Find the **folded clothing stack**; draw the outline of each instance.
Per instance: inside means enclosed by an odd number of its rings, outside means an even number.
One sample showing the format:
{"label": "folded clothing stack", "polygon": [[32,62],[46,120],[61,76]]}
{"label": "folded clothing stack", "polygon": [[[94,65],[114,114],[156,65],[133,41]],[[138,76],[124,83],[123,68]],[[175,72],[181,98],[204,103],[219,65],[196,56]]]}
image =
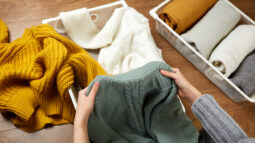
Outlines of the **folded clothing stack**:
{"label": "folded clothing stack", "polygon": [[249,55],[247,56],[236,71],[231,75],[230,80],[234,83],[249,96],[253,96],[251,95],[255,94],[255,51],[254,51]]}
{"label": "folded clothing stack", "polygon": [[[255,86],[252,84],[247,85],[246,83],[253,83],[253,76],[255,72],[252,70],[254,67],[252,60],[251,60],[253,56],[251,55],[244,60],[246,56],[252,52],[255,48],[255,25],[240,25],[235,28],[241,18],[241,14],[225,1],[224,0],[220,0],[216,3],[211,1],[203,8],[199,7],[204,3],[197,4],[198,0],[191,1],[189,0],[173,0],[167,4],[159,15],[159,17],[163,20],[174,30],[178,33],[181,33],[186,30],[182,28],[181,32],[178,28],[183,27],[182,22],[190,23],[190,19],[194,18],[199,19],[201,16],[202,18],[192,27],[187,31],[180,36],[186,41],[193,47],[204,57],[218,70],[224,75],[228,77],[234,72],[236,73],[230,78],[238,87],[244,91],[247,95],[252,96],[254,93]],[[203,13],[207,13],[202,17],[202,14],[198,18],[197,17],[196,11]],[[210,8],[212,5],[212,8],[207,12],[204,10]],[[243,60],[243,64],[239,67],[239,66]],[[185,4],[187,4],[187,10]],[[197,5],[195,7],[191,5]],[[184,13],[188,11],[190,13]]]}
{"label": "folded clothing stack", "polygon": [[240,21],[241,15],[228,4],[224,1],[220,0],[208,11],[206,15],[193,26],[190,30],[180,36],[185,40],[201,53],[201,55],[208,59],[212,51],[219,42],[234,28],[236,24]]}
{"label": "folded clothing stack", "polygon": [[189,28],[207,12],[217,1],[218,0],[172,0],[171,2],[164,7],[162,11],[159,15],[160,18],[174,30],[179,34],[183,33],[184,32]]}
{"label": "folded clothing stack", "polygon": [[212,53],[209,59],[210,62],[220,71],[226,76],[229,77],[238,67],[245,57],[255,49],[255,26],[253,25],[240,25],[234,29],[215,49]]}
{"label": "folded clothing stack", "polygon": [[60,16],[65,29],[72,40],[76,42],[82,47],[86,49],[100,49],[98,61],[109,74],[117,74],[127,72],[131,70],[139,67],[151,61],[163,61],[160,48],[158,49],[151,35],[149,26],[148,19],[134,9],[129,7],[123,7],[121,8],[116,8],[113,13],[109,20],[105,23],[104,27],[100,31],[96,26],[92,20],[87,9],[84,8],[73,11],[60,13]]}
{"label": "folded clothing stack", "polygon": [[177,88],[173,80],[162,75],[159,71],[163,69],[171,71],[170,67],[166,63],[154,61],[156,62],[151,62],[139,68],[126,73],[113,76],[97,76],[93,82],[88,86],[88,91],[90,91],[95,81],[100,81],[100,87],[96,96],[94,108],[90,116],[88,124],[88,131],[90,139],[95,143],[110,142],[123,142],[142,143],[146,142],[157,143],[182,142],[197,143],[198,139],[198,133],[196,129],[192,124],[190,120],[183,111],[181,104],[177,96]]}

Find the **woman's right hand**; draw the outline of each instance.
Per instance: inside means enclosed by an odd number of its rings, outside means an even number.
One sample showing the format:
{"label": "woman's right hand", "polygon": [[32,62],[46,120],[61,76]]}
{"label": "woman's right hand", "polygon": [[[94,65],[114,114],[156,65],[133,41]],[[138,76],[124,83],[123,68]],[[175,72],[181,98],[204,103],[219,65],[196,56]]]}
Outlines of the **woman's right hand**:
{"label": "woman's right hand", "polygon": [[165,76],[173,79],[178,87],[178,95],[183,98],[185,99],[192,104],[202,95],[198,90],[197,88],[196,88],[186,79],[178,68],[172,68],[173,72],[171,72],[164,70],[160,70],[160,73]]}

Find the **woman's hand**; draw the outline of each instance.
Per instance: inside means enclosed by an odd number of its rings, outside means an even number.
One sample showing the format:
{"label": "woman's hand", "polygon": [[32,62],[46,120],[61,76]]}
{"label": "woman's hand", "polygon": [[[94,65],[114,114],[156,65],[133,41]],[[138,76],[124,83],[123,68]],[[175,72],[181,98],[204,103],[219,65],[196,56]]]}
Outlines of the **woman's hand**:
{"label": "woman's hand", "polygon": [[95,97],[99,88],[99,82],[95,82],[88,96],[86,95],[87,93],[87,88],[84,89],[79,92],[78,98],[78,102],[77,109],[75,117],[74,124],[78,124],[81,125],[86,126],[87,122],[88,122],[89,116],[93,109],[94,105]]}
{"label": "woman's hand", "polygon": [[88,96],[86,95],[87,93],[87,88],[84,89],[79,92],[78,99],[78,103],[74,121],[74,143],[89,143],[88,131],[87,126],[89,117],[91,112],[92,112],[94,105],[95,97],[99,88],[99,82],[95,82]]}
{"label": "woman's hand", "polygon": [[172,78],[175,82],[178,87],[178,95],[183,98],[185,99],[192,104],[193,104],[195,100],[199,98],[202,94],[186,79],[178,68],[172,68],[173,72],[171,72],[164,70],[160,70],[160,73],[167,77]]}

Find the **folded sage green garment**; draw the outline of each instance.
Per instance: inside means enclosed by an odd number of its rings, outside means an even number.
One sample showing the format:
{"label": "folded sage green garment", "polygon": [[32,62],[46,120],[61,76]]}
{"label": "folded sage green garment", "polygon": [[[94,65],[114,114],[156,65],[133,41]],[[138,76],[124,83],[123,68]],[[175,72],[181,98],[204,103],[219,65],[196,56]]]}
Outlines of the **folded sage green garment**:
{"label": "folded sage green garment", "polygon": [[110,142],[127,143],[125,142],[134,143],[193,143],[198,142],[198,132],[190,120],[183,111],[180,101],[177,97],[177,88],[173,80],[166,77],[160,74],[159,70],[163,69],[171,71],[170,67],[166,64],[162,62],[158,62],[154,61],[147,64],[142,67],[123,74],[112,76],[97,76],[93,82],[89,86],[88,90],[89,92],[95,81],[100,81],[100,86],[95,101],[95,105],[90,117],[88,124],[88,132],[91,140],[96,143],[106,143]]}

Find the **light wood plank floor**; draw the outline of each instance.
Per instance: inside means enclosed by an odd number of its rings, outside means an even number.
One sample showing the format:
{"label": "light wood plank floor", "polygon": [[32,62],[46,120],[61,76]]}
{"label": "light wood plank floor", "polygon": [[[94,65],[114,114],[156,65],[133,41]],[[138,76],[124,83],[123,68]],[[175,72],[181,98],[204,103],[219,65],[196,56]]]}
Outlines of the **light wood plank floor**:
{"label": "light wood plank floor", "polygon": [[[192,83],[203,93],[208,93],[214,96],[219,104],[233,117],[250,137],[255,137],[255,105],[246,101],[238,103],[232,101],[201,73],[188,61],[179,53],[165,40],[156,32],[155,23],[149,15],[149,10],[151,9],[163,1],[164,0],[126,0],[129,6],[133,7],[146,16],[150,21],[151,32],[158,47],[162,49],[164,58],[167,63],[173,67],[179,67],[181,70],[191,83]],[[89,8],[112,2],[115,0],[0,0],[0,18],[4,20],[9,28],[12,41],[21,36],[25,28],[40,24],[42,19],[57,16],[60,11],[67,11],[83,7]],[[27,133],[18,129],[0,115],[0,142],[7,143],[16,143],[51,142],[68,143],[72,142],[73,131],[72,130],[72,124],[63,125],[47,128],[34,133]],[[230,0],[234,4],[255,21],[255,0]],[[195,126],[199,129],[201,128],[200,122],[195,118],[190,109],[190,105],[186,102],[184,102],[188,115],[192,120]]]}

